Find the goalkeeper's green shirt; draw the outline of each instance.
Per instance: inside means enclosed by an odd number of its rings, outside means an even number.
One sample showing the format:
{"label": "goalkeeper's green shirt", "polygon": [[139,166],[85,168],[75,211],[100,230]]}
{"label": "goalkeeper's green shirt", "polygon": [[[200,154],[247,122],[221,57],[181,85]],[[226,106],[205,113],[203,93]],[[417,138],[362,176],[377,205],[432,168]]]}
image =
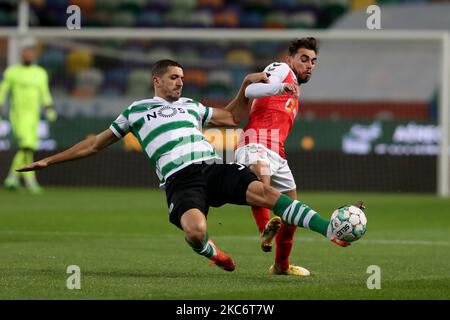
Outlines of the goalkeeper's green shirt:
{"label": "goalkeeper's green shirt", "polygon": [[10,115],[10,120],[13,122],[19,121],[24,118],[33,117],[39,118],[40,110],[41,105],[47,106],[52,104],[52,98],[49,91],[48,82],[48,76],[46,71],[41,67],[37,65],[26,66],[21,64],[10,66],[5,70],[3,80],[0,86],[0,106],[4,105],[8,92],[11,96]]}

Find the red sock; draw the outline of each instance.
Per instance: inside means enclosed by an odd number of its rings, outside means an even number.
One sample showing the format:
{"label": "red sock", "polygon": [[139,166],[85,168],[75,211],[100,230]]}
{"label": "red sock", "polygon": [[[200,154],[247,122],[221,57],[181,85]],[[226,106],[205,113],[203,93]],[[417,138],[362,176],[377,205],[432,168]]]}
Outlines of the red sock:
{"label": "red sock", "polygon": [[276,251],[275,262],[281,271],[286,271],[289,267],[289,257],[293,246],[294,240],[294,234],[298,226],[286,225],[284,222],[281,227],[276,236]]}
{"label": "red sock", "polygon": [[262,207],[253,207],[252,205],[251,209],[258,228],[260,232],[260,233],[264,230],[265,226],[270,219],[270,210],[266,208]]}

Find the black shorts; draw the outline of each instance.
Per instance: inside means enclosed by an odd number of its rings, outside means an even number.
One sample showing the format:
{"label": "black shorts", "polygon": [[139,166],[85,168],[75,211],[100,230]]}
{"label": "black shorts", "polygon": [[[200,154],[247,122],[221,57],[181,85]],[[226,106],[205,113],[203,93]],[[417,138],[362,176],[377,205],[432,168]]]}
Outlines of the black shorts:
{"label": "black shorts", "polygon": [[182,215],[190,209],[199,209],[206,217],[210,206],[215,207],[219,207],[227,203],[241,205],[246,205],[246,192],[249,184],[254,181],[258,180],[257,176],[244,165],[235,163],[229,164],[223,164],[215,163],[211,164],[201,163],[192,164],[169,177],[166,181],[165,188],[170,222],[182,229],[180,221]]}

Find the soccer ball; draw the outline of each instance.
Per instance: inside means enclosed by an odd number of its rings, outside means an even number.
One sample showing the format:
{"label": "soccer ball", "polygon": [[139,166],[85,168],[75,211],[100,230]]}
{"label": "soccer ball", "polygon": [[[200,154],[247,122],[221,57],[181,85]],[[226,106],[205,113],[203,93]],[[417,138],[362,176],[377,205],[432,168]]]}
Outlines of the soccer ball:
{"label": "soccer ball", "polygon": [[357,240],[361,238],[366,231],[367,219],[363,211],[357,207],[352,205],[346,205],[339,208],[334,211],[331,217],[331,222],[330,222],[333,234],[335,234],[338,239],[348,242],[352,242]]}

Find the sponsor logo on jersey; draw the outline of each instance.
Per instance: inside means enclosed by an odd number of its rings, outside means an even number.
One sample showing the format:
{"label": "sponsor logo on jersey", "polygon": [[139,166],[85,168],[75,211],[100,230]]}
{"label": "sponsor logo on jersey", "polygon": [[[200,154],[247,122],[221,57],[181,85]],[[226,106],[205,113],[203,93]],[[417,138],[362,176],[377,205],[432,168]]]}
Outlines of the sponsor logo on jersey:
{"label": "sponsor logo on jersey", "polygon": [[295,99],[291,98],[289,98],[286,103],[285,105],[285,109],[289,112],[294,114],[294,118],[296,115],[296,111],[297,113]]}
{"label": "sponsor logo on jersey", "polygon": [[175,116],[173,115],[177,114],[177,109],[169,106],[165,106],[159,109],[161,110],[158,111],[158,115],[165,118]]}

